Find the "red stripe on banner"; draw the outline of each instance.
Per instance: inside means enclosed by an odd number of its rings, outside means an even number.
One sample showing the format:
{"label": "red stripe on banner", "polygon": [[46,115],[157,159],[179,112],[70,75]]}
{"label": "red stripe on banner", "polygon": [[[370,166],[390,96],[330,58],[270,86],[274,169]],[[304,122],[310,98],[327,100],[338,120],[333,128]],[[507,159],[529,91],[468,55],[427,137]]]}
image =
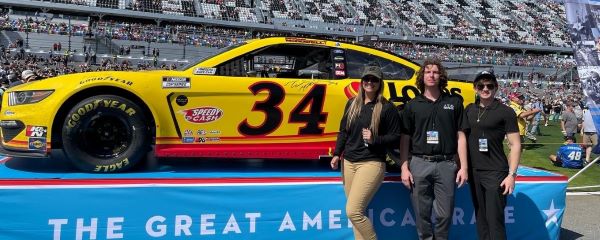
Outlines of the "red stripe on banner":
{"label": "red stripe on banner", "polygon": [[326,141],[328,142],[298,143],[283,143],[229,144],[157,144],[155,148],[156,156],[161,157],[194,157],[198,156],[207,157],[230,158],[277,158],[300,159],[316,159],[322,155],[328,155],[335,146],[335,141]]}
{"label": "red stripe on banner", "polygon": [[[51,186],[92,185],[112,185],[149,184],[178,184],[182,185],[205,184],[246,184],[285,183],[307,183],[330,182],[342,182],[341,177],[274,177],[272,178],[166,178],[162,179],[158,178],[125,178],[103,179],[0,179],[0,186]],[[400,181],[400,176],[394,177],[385,177],[385,181]]]}
{"label": "red stripe on banner", "polygon": [[0,186],[11,186],[34,185],[54,185],[58,186],[67,185],[117,185],[140,184],[224,184],[233,184],[254,183],[258,184],[263,183],[300,183],[305,182],[309,183],[314,182],[322,182],[341,181],[340,177],[291,177],[287,178],[187,178],[165,179],[154,179],[150,178],[146,179],[66,179],[0,179]]}
{"label": "red stripe on banner", "polygon": [[536,182],[555,181],[557,182],[568,181],[568,178],[569,177],[560,175],[561,176],[517,176],[516,181]]}

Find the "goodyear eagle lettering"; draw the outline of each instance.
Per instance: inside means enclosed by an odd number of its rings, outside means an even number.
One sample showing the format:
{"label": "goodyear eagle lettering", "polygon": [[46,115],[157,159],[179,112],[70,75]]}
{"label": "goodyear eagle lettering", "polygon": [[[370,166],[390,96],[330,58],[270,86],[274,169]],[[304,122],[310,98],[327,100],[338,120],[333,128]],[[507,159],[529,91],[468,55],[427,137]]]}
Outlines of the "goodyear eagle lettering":
{"label": "goodyear eagle lettering", "polygon": [[99,99],[92,102],[88,103],[81,107],[76,110],[69,118],[67,125],[67,127],[71,128],[75,126],[76,124],[81,118],[83,116],[99,107],[110,108],[120,109],[121,110],[130,116],[136,115],[135,109],[129,107],[124,103],[120,103],[119,101],[111,100],[103,100]]}
{"label": "goodyear eagle lettering", "polygon": [[116,170],[120,169],[130,164],[128,158],[126,158],[116,163],[107,165],[96,165],[94,170],[92,171],[97,172],[112,172]]}

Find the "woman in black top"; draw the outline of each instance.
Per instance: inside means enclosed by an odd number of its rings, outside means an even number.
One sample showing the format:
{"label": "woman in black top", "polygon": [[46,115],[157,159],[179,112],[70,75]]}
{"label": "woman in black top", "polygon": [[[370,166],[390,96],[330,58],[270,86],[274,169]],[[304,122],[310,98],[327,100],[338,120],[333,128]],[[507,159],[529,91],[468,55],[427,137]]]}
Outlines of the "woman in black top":
{"label": "woman in black top", "polygon": [[341,122],[335,150],[331,165],[334,170],[338,168],[340,157],[343,153],[343,163],[342,170],[345,194],[347,198],[346,213],[353,225],[355,239],[377,239],[376,234],[370,221],[365,215],[366,208],[384,179],[386,148],[390,146],[397,146],[400,135],[399,114],[393,105],[383,97],[383,82],[381,69],[376,66],[367,66],[362,76],[358,95],[347,102]]}

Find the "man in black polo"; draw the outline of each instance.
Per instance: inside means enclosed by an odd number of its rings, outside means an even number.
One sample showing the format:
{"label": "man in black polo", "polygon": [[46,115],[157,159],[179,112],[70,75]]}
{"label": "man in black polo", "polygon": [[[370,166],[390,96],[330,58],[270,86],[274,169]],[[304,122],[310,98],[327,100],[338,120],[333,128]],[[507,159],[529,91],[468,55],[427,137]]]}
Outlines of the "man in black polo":
{"label": "man in black polo", "polygon": [[[411,190],[411,200],[416,218],[416,225],[419,239],[434,239],[439,240],[448,239],[448,233],[454,208],[454,196],[456,185],[462,186],[468,177],[467,168],[467,155],[466,138],[462,129],[464,124],[463,119],[463,100],[458,96],[446,94],[442,91],[447,85],[447,75],[440,61],[427,59],[417,77],[417,87],[422,93],[407,103],[403,112],[401,144],[401,159],[402,181],[405,186]],[[432,210],[435,211],[436,221],[434,230],[432,224]],[[408,162],[408,150],[412,155],[412,159]]]}
{"label": "man in black polo", "polygon": [[[465,119],[469,124],[465,130],[468,141],[469,162],[470,176],[469,180],[473,202],[475,208],[478,238],[482,240],[492,239],[497,240],[506,239],[504,208],[506,204],[506,194],[512,194],[515,184],[516,170],[519,162],[521,143],[517,121],[517,115],[513,109],[503,104],[494,97],[498,89],[498,85],[495,74],[485,71],[478,74],[474,81],[474,88],[479,97],[479,101],[466,107],[465,112]],[[503,146],[504,137],[507,136],[510,148],[510,156],[508,160],[505,154]]]}

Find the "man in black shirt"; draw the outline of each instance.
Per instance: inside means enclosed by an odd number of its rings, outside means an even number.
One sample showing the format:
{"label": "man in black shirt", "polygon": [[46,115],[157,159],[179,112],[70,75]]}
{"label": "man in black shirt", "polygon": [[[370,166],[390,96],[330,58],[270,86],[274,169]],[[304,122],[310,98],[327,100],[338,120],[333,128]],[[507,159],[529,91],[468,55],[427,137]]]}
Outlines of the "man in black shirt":
{"label": "man in black shirt", "polygon": [[[415,212],[418,235],[420,239],[433,239],[440,240],[448,238],[448,233],[454,208],[454,196],[456,185],[462,186],[468,177],[467,168],[467,155],[466,138],[463,132],[463,101],[461,97],[444,93],[443,89],[447,86],[447,75],[440,61],[427,59],[417,77],[417,86],[422,93],[407,103],[402,115],[402,131],[400,148],[401,156],[402,183],[411,190],[411,200]],[[435,230],[432,229],[432,208],[435,212],[436,218]],[[408,153],[409,149],[413,159],[408,162]]]}
{"label": "man in black shirt", "polygon": [[[470,168],[470,186],[475,210],[478,236],[480,240],[495,239],[506,239],[504,208],[506,204],[506,194],[512,194],[515,184],[516,170],[519,162],[521,142],[516,114],[513,109],[501,103],[494,97],[498,88],[497,80],[493,73],[485,71],[478,74],[474,81],[474,88],[479,97],[479,101],[466,107],[465,112],[465,118],[469,125],[465,130],[467,136]],[[510,147],[510,157],[507,161],[502,142],[507,135]]]}

